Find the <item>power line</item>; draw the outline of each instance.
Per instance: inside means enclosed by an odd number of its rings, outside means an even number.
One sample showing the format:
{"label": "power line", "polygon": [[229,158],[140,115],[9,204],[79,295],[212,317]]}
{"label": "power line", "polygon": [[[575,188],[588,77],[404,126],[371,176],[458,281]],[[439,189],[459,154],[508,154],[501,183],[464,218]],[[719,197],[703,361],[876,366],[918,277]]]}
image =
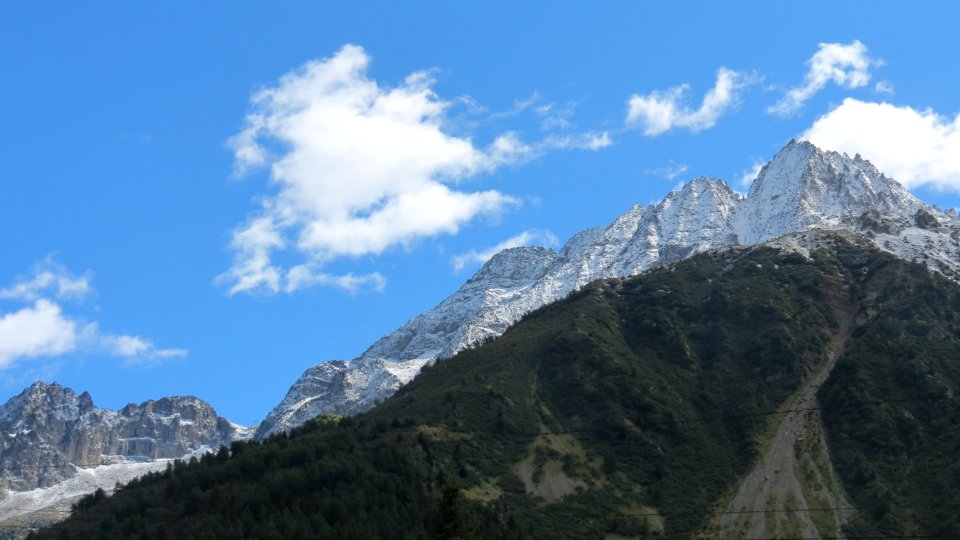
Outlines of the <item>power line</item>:
{"label": "power line", "polygon": [[[715,421],[753,417],[759,417],[826,410],[856,408],[867,408],[885,404],[950,399],[950,396],[942,394],[930,394],[918,397],[845,404],[833,406],[810,407],[757,412],[707,417],[685,420],[679,419],[654,422],[650,422],[652,426],[660,426],[680,424],[707,424]],[[465,435],[469,435],[469,438],[446,440],[424,440],[429,444],[448,444],[468,442],[475,439],[493,439],[505,441],[511,437],[505,435],[469,433],[459,433]],[[546,436],[596,432],[595,428],[579,428],[577,429],[555,430],[538,433],[537,436]],[[388,445],[385,443],[357,443],[356,446],[369,447],[381,447]],[[390,443],[397,446],[414,444],[419,445],[422,441],[403,441]],[[458,434],[457,432],[450,432],[452,436]]]}
{"label": "power line", "polygon": [[[750,413],[731,414],[687,420],[676,420],[660,422],[661,425],[711,422],[724,419],[767,416],[815,411],[829,409],[866,408],[887,404],[948,399],[950,396],[942,394],[927,394],[916,397],[843,404],[827,407],[811,407],[780,409]],[[475,439],[492,438],[506,443],[513,442],[529,444],[528,436],[486,434],[472,433],[469,438],[446,440],[425,440],[384,441],[365,443],[350,441],[344,443],[344,447],[388,448],[394,446],[419,445],[423,444],[430,445],[458,443],[465,443]],[[857,507],[824,507],[775,510],[735,510],[710,513],[715,516],[734,514],[763,514],[841,511],[858,511]],[[820,537],[811,540],[838,540],[845,537],[849,540],[890,539],[960,538],[960,535],[952,536],[925,536],[921,535],[905,536],[875,535],[876,536],[840,537]],[[8,467],[2,470],[18,470],[68,468],[78,468],[84,465],[69,464],[53,466],[30,466]],[[556,430],[544,433],[540,433],[535,436],[546,436],[582,433],[595,431],[588,428],[580,429]],[[960,505],[932,505],[928,506],[898,505],[891,508],[954,508]],[[641,514],[629,514],[634,517],[670,517],[671,513],[654,512]],[[36,528],[23,526],[0,524],[0,528],[27,530],[32,531]],[[44,510],[44,512],[67,515],[73,512],[65,510]],[[665,536],[674,536],[696,532],[696,530],[680,533],[672,533]],[[185,460],[168,460],[167,465],[178,462],[185,463]],[[787,538],[756,539],[757,540],[794,540]],[[53,526],[48,528],[56,530],[62,527]],[[103,464],[89,464],[89,466],[98,466]]]}
{"label": "power line", "polygon": [[[905,534],[901,535],[885,534],[870,535],[816,536],[811,537],[797,536],[755,537],[749,540],[918,540],[955,539],[960,538],[960,534],[937,534],[933,535],[919,534]],[[57,530],[77,533],[85,531],[89,532],[95,530],[93,526],[86,529],[66,527],[59,524],[54,524],[47,526],[33,527],[25,525],[17,525],[0,523],[0,529],[15,530],[30,532],[34,532],[42,530]],[[252,538],[248,535],[226,534],[214,534],[198,532],[191,532],[191,536],[204,538],[227,539],[243,539]],[[702,528],[692,530],[680,531],[657,535],[661,538],[691,535],[702,532]],[[312,540],[314,536],[304,537],[295,537],[285,536],[289,540]],[[838,507],[835,509],[849,509],[849,507]],[[776,511],[757,511],[761,512],[778,512]],[[899,505],[892,508],[899,508]]]}
{"label": "power line", "polygon": [[[925,401],[934,401],[952,399],[948,394],[926,394],[916,397],[843,404],[841,405],[770,410],[753,413],[743,413],[712,416],[690,419],[662,419],[649,424],[653,426],[661,426],[681,424],[706,424],[714,421],[769,416],[826,410],[868,408],[886,404]],[[466,438],[449,440],[423,440],[430,445],[462,443],[478,439],[493,439],[507,442],[511,437],[506,435],[449,432],[453,435],[461,434],[470,436]],[[0,472],[22,470],[41,470],[67,468],[85,468],[117,464],[97,463],[77,464],[70,463],[62,465],[13,466],[15,467],[0,466]],[[356,446],[372,448],[395,446],[422,445],[421,440],[413,441],[397,441],[390,443],[385,442],[345,444],[349,446]],[[559,435],[595,432],[595,428],[580,428],[576,429],[554,430],[536,435]],[[189,462],[182,458],[161,458],[148,462],[128,462],[119,464],[157,463],[164,459],[169,465],[178,461]],[[520,435],[514,437],[519,441]]]}

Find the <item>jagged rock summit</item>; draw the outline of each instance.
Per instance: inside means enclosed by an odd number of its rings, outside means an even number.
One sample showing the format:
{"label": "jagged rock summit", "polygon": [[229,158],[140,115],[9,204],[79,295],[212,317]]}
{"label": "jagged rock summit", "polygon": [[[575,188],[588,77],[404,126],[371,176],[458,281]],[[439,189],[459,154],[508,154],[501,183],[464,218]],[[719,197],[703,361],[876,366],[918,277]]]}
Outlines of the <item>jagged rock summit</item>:
{"label": "jagged rock summit", "polygon": [[699,177],[670,193],[656,205],[634,206],[606,227],[586,229],[571,238],[558,253],[544,248],[521,247],[504,250],[492,258],[466,284],[432,310],[417,316],[384,337],[353,361],[324,362],[307,370],[260,425],[256,438],[288,430],[321,413],[354,414],[368,409],[414,377],[424,365],[498,335],[525,314],[601,278],[626,277],[708,250],[741,245],[753,245],[810,228],[842,229],[860,234],[882,249],[906,259],[924,260],[932,269],[953,277],[960,275],[960,223],[955,216],[925,204],[862,158],[819,149],[809,142],[791,141],[764,166],[744,198],[722,180]]}
{"label": "jagged rock summit", "polygon": [[811,143],[792,141],[775,156],[772,161],[763,167],[738,213],[735,226],[739,244],[751,245],[813,226],[822,227],[850,226],[866,212],[873,211],[885,215],[912,216],[925,205],[894,180],[888,178],[858,154],[852,159],[836,152],[822,151]]}
{"label": "jagged rock summit", "polygon": [[6,491],[24,491],[52,486],[77,475],[80,470],[112,465],[137,464],[161,459],[180,458],[192,453],[213,450],[234,440],[249,438],[252,429],[239,426],[219,416],[211,406],[198,398],[187,396],[168,397],[129,405],[118,411],[96,407],[89,393],[79,393],[55,383],[36,382],[0,407],[0,480]]}

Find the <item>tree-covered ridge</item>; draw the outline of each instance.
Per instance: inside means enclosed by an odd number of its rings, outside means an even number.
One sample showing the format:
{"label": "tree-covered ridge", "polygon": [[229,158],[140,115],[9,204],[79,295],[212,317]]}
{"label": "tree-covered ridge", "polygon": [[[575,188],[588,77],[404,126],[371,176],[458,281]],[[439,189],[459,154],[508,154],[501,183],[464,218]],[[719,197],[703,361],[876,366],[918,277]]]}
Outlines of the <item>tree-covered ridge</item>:
{"label": "tree-covered ridge", "polygon": [[960,537],[960,400],[960,289],[940,276],[929,275],[922,266],[901,264],[877,267],[865,265],[864,272],[883,280],[887,286],[863,291],[865,302],[860,315],[861,325],[856,329],[846,352],[819,393],[834,464],[847,490],[860,512],[846,530],[852,536],[947,538]]}
{"label": "tree-covered ridge", "polygon": [[[237,443],[219,453],[134,482],[112,496],[87,499],[69,520],[37,535],[42,538],[468,538],[515,538],[692,537],[703,528],[754,462],[766,434],[803,380],[824,359],[829,341],[838,332],[838,305],[865,313],[848,350],[854,359],[877,325],[919,336],[872,355],[897,354],[891,366],[944,346],[940,361],[923,363],[922,376],[960,382],[949,354],[958,294],[955,284],[933,277],[922,268],[827,235],[823,248],[810,254],[767,248],[706,254],[623,281],[604,280],[532,313],[496,340],[435,365],[374,410],[350,419],[321,418],[290,434],[259,443]],[[903,521],[871,506],[874,499],[912,501],[924,476],[888,483],[902,461],[869,460],[871,470],[860,474],[856,455],[873,442],[840,435],[873,428],[839,408],[825,419],[840,475],[857,503],[867,505],[851,526],[866,530],[893,530],[883,520]],[[823,386],[824,403],[882,397],[886,388],[859,388],[887,376],[883,372]],[[936,439],[939,457],[955,451],[960,429]],[[938,307],[912,310],[909,298],[924,291]],[[956,498],[960,483],[945,477],[937,488]],[[870,364],[844,357],[837,369],[849,364],[873,372]],[[928,440],[908,430],[909,444],[924,446]],[[897,499],[888,498],[880,488],[895,490]]]}

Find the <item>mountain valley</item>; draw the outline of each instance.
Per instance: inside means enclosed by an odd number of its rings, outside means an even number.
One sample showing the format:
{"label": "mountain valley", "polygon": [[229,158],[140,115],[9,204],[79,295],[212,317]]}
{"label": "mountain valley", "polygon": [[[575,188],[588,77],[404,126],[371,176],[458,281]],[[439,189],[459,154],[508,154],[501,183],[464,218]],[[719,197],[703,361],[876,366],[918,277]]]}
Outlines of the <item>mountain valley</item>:
{"label": "mountain valley", "polygon": [[[912,533],[957,525],[911,505],[936,503],[920,480],[953,495],[948,457],[953,435],[935,435],[958,421],[953,403],[956,278],[960,277],[960,219],[919,200],[864,159],[822,150],[807,142],[790,141],[761,171],[745,197],[720,180],[697,177],[653,205],[632,207],[606,227],[587,229],[572,237],[559,251],[538,247],[510,248],[495,255],[449,298],[377,341],[354,360],[323,362],[306,370],[259,426],[237,427],[197,398],[165,398],[113,411],[95,408],[89,395],[38,382],[0,408],[2,435],[0,518],[14,536],[59,519],[82,494],[130,482],[117,496],[88,501],[66,528],[79,534],[117,510],[115,536],[202,536],[216,531],[267,537],[369,535],[371,530],[352,528],[337,515],[367,511],[362,499],[374,488],[389,516],[369,516],[362,527],[401,527],[413,537],[434,536],[449,524],[451,507],[473,517],[459,524],[479,535],[542,536],[555,524],[571,539],[603,531],[611,538],[666,534],[702,538]],[[255,529],[265,514],[253,509],[240,523],[228,516],[259,489],[267,489],[262,511],[283,514]],[[936,402],[872,407],[920,388],[928,389]],[[156,513],[139,502],[157,496],[170,508]],[[311,525],[284,525],[301,521],[297,514],[322,513]],[[179,524],[163,533],[153,527],[158,519]],[[196,511],[207,517],[191,524],[178,520]],[[908,469],[920,476],[895,480],[895,472]],[[325,497],[347,498],[331,511]],[[282,485],[293,486],[288,497],[275,492]],[[356,476],[355,488],[341,483]]]}

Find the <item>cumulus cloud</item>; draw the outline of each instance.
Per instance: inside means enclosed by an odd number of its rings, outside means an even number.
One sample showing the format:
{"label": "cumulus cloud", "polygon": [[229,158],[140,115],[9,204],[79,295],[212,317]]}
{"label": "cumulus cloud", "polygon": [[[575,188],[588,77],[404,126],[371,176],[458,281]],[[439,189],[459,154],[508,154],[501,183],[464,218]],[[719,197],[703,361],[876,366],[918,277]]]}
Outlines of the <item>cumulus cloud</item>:
{"label": "cumulus cloud", "polygon": [[241,284],[246,274],[242,269],[250,267],[267,282],[273,279],[267,260],[271,251],[285,247],[291,232],[293,246],[321,261],[335,256],[377,254],[389,246],[444,232],[452,233],[476,215],[495,213],[514,201],[496,190],[469,192],[453,189],[457,181],[493,167],[490,156],[467,140],[443,132],[443,114],[450,104],[436,96],[428,73],[414,73],[396,88],[383,88],[365,74],[370,60],[362,47],[346,46],[331,58],[306,63],[301,69],[283,76],[278,85],[258,92],[252,99],[253,110],[247,117],[245,129],[230,141],[239,171],[269,163],[272,179],[279,192],[265,200],[261,213],[237,230],[232,243],[239,248],[237,284],[241,290],[260,283]]}
{"label": "cumulus cloud", "polygon": [[66,299],[80,299],[93,291],[89,274],[77,276],[49,257],[33,266],[33,274],[19,278],[12,286],[0,290],[0,298],[16,301],[22,305],[11,311],[0,314],[0,369],[10,368],[19,361],[44,357],[53,358],[69,353],[85,351],[110,355],[137,362],[187,355],[185,349],[165,349],[157,347],[149,340],[136,336],[100,332],[97,323],[85,321],[79,317],[66,314],[58,301]]}
{"label": "cumulus cloud", "polygon": [[499,252],[505,249],[522,246],[537,245],[548,247],[556,247],[559,243],[557,237],[549,231],[543,230],[528,230],[507,239],[487,249],[480,251],[474,250],[454,256],[451,260],[454,270],[458,272],[468,266],[475,265],[482,265]]}
{"label": "cumulus cloud", "polygon": [[721,115],[739,102],[741,91],[759,80],[758,75],[739,72],[721,67],[717,72],[715,85],[705,95],[698,109],[692,109],[682,103],[684,95],[690,88],[689,83],[662,91],[654,91],[647,95],[633,94],[628,101],[628,110],[625,123],[627,127],[641,129],[646,136],[656,136],[677,128],[684,129],[696,133],[713,127]]}
{"label": "cumulus cloud", "polygon": [[[494,217],[521,201],[496,190],[469,190],[463,181],[505,165],[520,164],[553,149],[600,149],[612,143],[608,133],[587,133],[527,142],[511,131],[497,136],[488,147],[477,146],[470,137],[450,134],[446,113],[453,102],[438,97],[428,72],[415,72],[394,88],[380,84],[366,73],[371,59],[361,47],[349,44],[329,58],[309,62],[253,96],[243,129],[227,142],[234,152],[236,173],[243,174],[253,168],[268,166],[273,192],[261,199],[260,208],[234,231],[230,245],[235,255],[231,268],[215,279],[231,293],[292,291],[315,285],[330,285],[354,291],[361,287],[382,288],[384,281],[380,274],[334,276],[321,271],[324,265],[335,258],[377,255],[394,246],[408,247],[418,240],[444,234],[457,234],[461,227],[480,217]],[[540,96],[535,93],[501,116],[515,115],[533,106]]]}
{"label": "cumulus cloud", "polygon": [[888,103],[864,102],[848,97],[842,104],[818,119],[801,137],[823,148],[854,154],[859,153],[887,175],[910,187],[928,185],[943,190],[960,191],[960,113],[952,118],[938,114],[931,109],[917,110],[907,106],[898,106]]}
{"label": "cumulus cloud", "polygon": [[801,85],[789,89],[777,103],[767,108],[768,113],[783,116],[789,116],[800,110],[805,102],[831,82],[839,86],[852,89],[867,85],[870,80],[870,67],[882,64],[879,60],[870,58],[867,54],[867,48],[858,39],[848,44],[832,43],[820,43],[818,50],[807,62],[808,70]]}
{"label": "cumulus cloud", "polygon": [[64,317],[59,306],[47,300],[41,299],[32,305],[4,315],[0,319],[0,369],[6,368],[19,359],[58,355],[75,350],[77,341],[77,323]]}

